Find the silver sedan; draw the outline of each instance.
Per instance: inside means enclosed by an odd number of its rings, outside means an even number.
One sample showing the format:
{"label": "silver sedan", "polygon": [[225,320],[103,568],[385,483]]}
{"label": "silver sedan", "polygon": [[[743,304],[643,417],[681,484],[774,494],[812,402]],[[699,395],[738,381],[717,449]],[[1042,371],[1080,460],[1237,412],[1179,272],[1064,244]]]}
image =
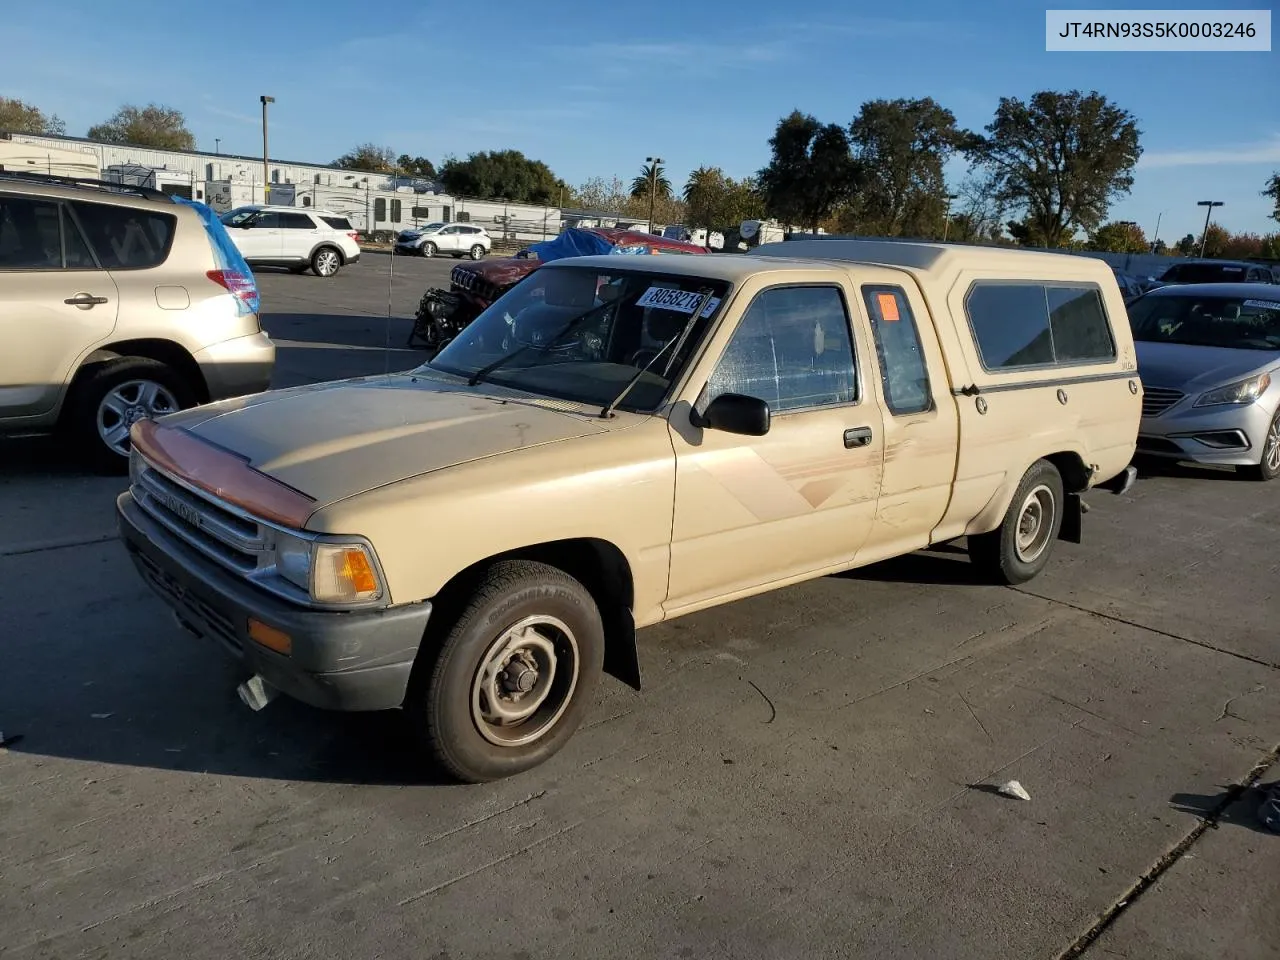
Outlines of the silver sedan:
{"label": "silver sedan", "polygon": [[1280,477],[1280,284],[1212,284],[1169,285],[1149,292],[1128,305],[1144,392],[1143,412],[1138,441],[1138,453],[1208,464],[1230,465],[1262,481]]}

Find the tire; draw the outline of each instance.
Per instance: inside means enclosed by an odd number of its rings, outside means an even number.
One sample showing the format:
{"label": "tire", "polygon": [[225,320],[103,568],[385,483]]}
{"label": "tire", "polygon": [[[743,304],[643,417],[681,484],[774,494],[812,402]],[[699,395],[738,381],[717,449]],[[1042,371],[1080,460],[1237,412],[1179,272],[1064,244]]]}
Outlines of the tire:
{"label": "tire", "polygon": [[1266,436],[1263,442],[1263,447],[1258,464],[1238,468],[1238,472],[1249,479],[1257,481],[1271,481],[1280,477],[1280,409],[1271,422]]}
{"label": "tire", "polygon": [[336,275],[342,267],[342,257],[340,251],[331,246],[322,246],[313,253],[310,262],[310,268],[316,276],[328,279]]}
{"label": "tire", "polygon": [[431,258],[435,256],[437,251],[437,248],[435,244],[431,242],[424,242],[420,248],[421,255],[425,258]]}
{"label": "tire", "polygon": [[485,250],[483,245],[478,244],[471,246],[469,253],[470,259],[474,261],[481,260],[485,254]]}
{"label": "tire", "polygon": [[[72,396],[68,398],[68,418],[65,425],[79,453],[90,466],[105,473],[118,474],[127,472],[129,442],[126,430],[138,419],[160,416],[193,406],[197,403],[196,391],[174,369],[158,361],[147,358],[126,357],[110,360],[100,365],[74,386]],[[125,436],[114,445],[110,441],[115,429],[124,426]]]}
{"label": "tire", "polygon": [[[555,567],[528,561],[504,561],[491,566],[471,593],[436,651],[417,665],[405,705],[415,732],[437,764],[461,782],[480,783],[508,777],[537,766],[558,752],[575,732],[589,706],[603,666],[604,638],[601,616],[592,597],[578,581]],[[518,680],[537,702],[521,706],[508,684],[517,681],[508,671],[513,652],[528,664]],[[498,719],[495,704],[517,722],[503,726],[485,718]],[[546,671],[548,651],[556,660],[551,672]]]}
{"label": "tire", "polygon": [[970,559],[986,579],[1003,585],[1015,585],[1027,582],[1040,573],[1047,564],[1061,527],[1065,504],[1064,488],[1060,473],[1053,464],[1045,460],[1038,460],[1028,471],[1017,488],[1000,527],[991,532],[969,537],[967,545]]}

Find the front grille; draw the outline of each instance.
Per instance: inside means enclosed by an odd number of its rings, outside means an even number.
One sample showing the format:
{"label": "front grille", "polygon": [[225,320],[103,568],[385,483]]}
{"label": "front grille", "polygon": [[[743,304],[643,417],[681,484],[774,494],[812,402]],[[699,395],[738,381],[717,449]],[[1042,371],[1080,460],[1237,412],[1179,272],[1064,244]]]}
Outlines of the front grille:
{"label": "front grille", "polygon": [[1142,412],[1142,417],[1155,417],[1161,415],[1185,396],[1183,392],[1173,389],[1144,385],[1143,391]]}
{"label": "front grille", "polygon": [[196,619],[198,623],[190,624],[198,630],[202,628],[213,634],[215,638],[236,652],[242,651],[242,645],[232,623],[225,615],[185,589],[141,551],[137,551],[135,555],[139,561],[144,576],[162,595],[168,599],[184,620]]}
{"label": "front grille", "polygon": [[221,504],[166,475],[151,465],[146,465],[131,490],[140,507],[177,537],[204,555],[242,574],[252,574],[274,562],[266,531],[260,523]]}
{"label": "front grille", "polygon": [[1179,455],[1183,453],[1182,448],[1174,442],[1162,437],[1138,436],[1137,441],[1137,448],[1138,452],[1157,454],[1168,454]]}

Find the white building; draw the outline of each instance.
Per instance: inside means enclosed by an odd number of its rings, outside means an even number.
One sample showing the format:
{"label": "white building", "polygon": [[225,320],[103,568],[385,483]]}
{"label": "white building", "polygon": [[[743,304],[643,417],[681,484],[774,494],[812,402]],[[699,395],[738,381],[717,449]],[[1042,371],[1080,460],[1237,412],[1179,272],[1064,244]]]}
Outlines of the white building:
{"label": "white building", "polygon": [[559,208],[454,197],[442,192],[438,183],[388,174],[344,169],[332,166],[268,159],[264,191],[263,158],[228,154],[156,149],[104,143],[76,137],[0,133],[0,165],[66,175],[92,177],[147,186],[201,201],[222,212],[238,206],[263,203],[321,207],[348,217],[357,229],[396,231],[430,222],[461,220],[484,226],[496,239],[534,241],[557,235],[563,227]]}

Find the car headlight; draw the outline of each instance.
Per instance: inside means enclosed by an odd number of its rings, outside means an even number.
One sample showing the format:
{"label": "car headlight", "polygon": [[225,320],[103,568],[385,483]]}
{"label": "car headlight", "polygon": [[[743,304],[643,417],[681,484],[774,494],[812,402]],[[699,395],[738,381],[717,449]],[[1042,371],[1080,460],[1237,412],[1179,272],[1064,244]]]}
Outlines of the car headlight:
{"label": "car headlight", "polygon": [[367,546],[358,542],[313,541],[280,532],[276,538],[276,573],[308,594],[315,603],[344,604],[375,600],[382,596],[383,590],[372,554]]}
{"label": "car headlight", "polygon": [[1196,401],[1194,406],[1201,407],[1214,405],[1243,404],[1254,402],[1266,391],[1271,382],[1271,375],[1264,373],[1202,394]]}

